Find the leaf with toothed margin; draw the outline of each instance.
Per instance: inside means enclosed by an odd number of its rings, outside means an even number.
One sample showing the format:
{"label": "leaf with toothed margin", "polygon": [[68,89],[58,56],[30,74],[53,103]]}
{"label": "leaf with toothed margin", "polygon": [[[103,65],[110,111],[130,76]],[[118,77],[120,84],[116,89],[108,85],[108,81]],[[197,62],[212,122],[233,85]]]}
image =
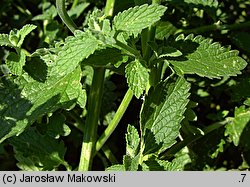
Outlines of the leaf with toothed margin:
{"label": "leaf with toothed margin", "polygon": [[134,157],[138,154],[138,150],[140,141],[139,135],[137,130],[134,126],[130,125],[129,124],[127,128],[126,139],[126,155],[131,156],[129,157]]}
{"label": "leaf with toothed margin", "polygon": [[164,12],[166,11],[166,7],[159,5],[153,4],[155,5],[149,5],[145,4],[141,6],[136,6],[134,7],[117,14],[114,18],[114,26],[117,31],[124,31],[130,33],[137,34],[141,32],[145,28],[149,27],[155,23],[160,20],[161,16],[163,16]]}
{"label": "leaf with toothed margin", "polygon": [[242,58],[238,56],[239,52],[235,50],[230,50],[230,48],[222,47],[218,42],[212,43],[212,39],[207,39],[201,36],[197,36],[189,35],[185,38],[184,35],[180,35],[173,41],[169,40],[168,45],[172,46],[182,52],[181,56],[174,58],[169,58],[169,62],[179,71],[180,71],[184,74],[196,74],[203,77],[214,78],[219,78],[225,76],[235,76],[241,73],[240,70],[244,69],[247,65],[246,61]]}
{"label": "leaf with toothed margin", "polygon": [[[74,71],[63,77],[56,75],[50,77],[44,82],[39,82],[33,79],[27,74],[25,73],[14,80],[12,77],[1,78],[0,83],[0,129],[1,127],[0,136],[0,142],[1,142],[10,137],[21,134],[24,130],[36,120],[40,117],[50,112],[53,112],[59,108],[63,108],[67,109],[71,107],[76,104],[79,98],[85,101],[87,100],[80,97],[83,97],[82,93],[81,76],[81,70],[78,66]],[[81,102],[82,106],[85,103]]]}
{"label": "leaf with toothed margin", "polygon": [[7,34],[0,34],[0,46],[3,46],[14,47],[14,46],[9,39],[9,35]]}
{"label": "leaf with toothed margin", "polygon": [[0,46],[5,46],[12,47],[12,48],[16,47],[20,48],[24,41],[25,37],[37,27],[37,26],[30,24],[28,24],[24,26],[19,30],[15,29],[11,30],[9,34],[0,34]]}
{"label": "leaf with toothed margin", "polygon": [[179,134],[179,130],[181,126],[181,122],[184,117],[184,113],[189,100],[188,100],[190,85],[184,78],[180,77],[176,80],[172,79],[159,83],[156,87],[149,90],[148,96],[146,96],[144,105],[141,112],[140,118],[140,122],[142,131],[144,155],[152,153],[159,153],[165,150],[174,144]]}
{"label": "leaf with toothed margin", "polygon": [[58,74],[61,76],[63,76],[71,72],[85,59],[90,55],[94,53],[100,46],[100,42],[91,34],[92,33],[79,31],[75,31],[75,36],[69,36],[66,40],[64,46],[61,47],[57,57],[55,60],[55,65],[51,70],[51,75]]}
{"label": "leaf with toothed margin", "polygon": [[136,60],[129,63],[126,67],[125,72],[129,88],[132,90],[134,95],[138,98],[142,95],[143,91],[145,90],[148,83],[149,77],[149,73],[147,68],[143,66],[141,62],[137,59]]}

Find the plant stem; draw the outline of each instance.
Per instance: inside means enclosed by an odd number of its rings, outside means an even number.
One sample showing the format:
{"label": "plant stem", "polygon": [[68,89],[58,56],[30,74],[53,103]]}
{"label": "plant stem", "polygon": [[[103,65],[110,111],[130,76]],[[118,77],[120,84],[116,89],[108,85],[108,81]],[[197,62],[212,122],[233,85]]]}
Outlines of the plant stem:
{"label": "plant stem", "polygon": [[95,68],[92,83],[90,90],[87,109],[88,113],[87,112],[86,122],[84,130],[84,134],[83,139],[82,148],[79,167],[79,171],[84,171],[91,170],[92,163],[93,159],[93,154],[95,146],[97,131],[99,116],[101,107],[103,90],[104,77],[105,73],[105,69],[103,68]]}
{"label": "plant stem", "polygon": [[147,29],[143,30],[141,40],[142,44],[142,48],[143,58],[144,60],[148,61],[148,59],[150,59],[151,54],[152,56],[152,51],[149,45],[148,44],[149,41],[154,41],[155,33],[156,28],[153,26]]}
{"label": "plant stem", "polygon": [[114,8],[115,2],[115,0],[108,0],[106,1],[105,12],[104,11],[105,15],[105,16],[109,17],[108,16],[112,17],[113,15]]}
{"label": "plant stem", "polygon": [[56,0],[56,4],[57,10],[59,15],[62,20],[70,30],[73,34],[74,32],[77,28],[76,24],[73,21],[69,16],[67,13],[65,6],[65,0]]}
{"label": "plant stem", "polygon": [[187,137],[182,141],[178,143],[173,146],[166,152],[161,156],[161,159],[166,159],[170,158],[176,154],[179,151],[186,146],[187,146],[201,138],[215,130],[219,129],[220,127],[224,126],[229,123],[230,123],[230,119],[223,120],[225,121],[215,123],[203,129],[203,133],[192,135]]}
{"label": "plant stem", "polygon": [[96,143],[96,151],[99,151],[104,144],[113,132],[117,126],[132,99],[133,95],[132,91],[129,88],[125,95],[113,119]]}
{"label": "plant stem", "polygon": [[74,1],[71,7],[71,10],[77,6],[75,5],[77,5],[79,0],[74,0]]}
{"label": "plant stem", "polygon": [[[103,67],[97,67],[99,68],[94,68],[94,73],[89,95],[88,100],[87,111],[88,111],[86,119],[86,124],[84,130],[84,134],[81,154],[79,166],[79,171],[84,171],[91,170],[93,159],[95,153],[96,141],[97,131],[99,116],[101,108],[103,90],[105,73],[105,68]],[[105,12],[106,16],[112,16],[115,1],[113,0],[107,0],[106,3]]]}
{"label": "plant stem", "polygon": [[137,50],[123,43],[118,40],[116,40],[116,44],[119,48],[120,47],[128,52],[129,52],[129,54],[134,56],[136,58],[140,58],[141,55],[140,54]]}
{"label": "plant stem", "polygon": [[[83,131],[84,126],[83,122],[78,116],[71,112],[64,112],[65,115],[70,117],[76,121],[76,123],[70,123],[70,125],[74,126],[76,128],[81,132],[83,133],[84,129]],[[101,148],[105,155],[108,160],[113,164],[117,164],[118,162],[116,158],[110,149],[107,145],[103,145],[103,147]]]}
{"label": "plant stem", "polygon": [[245,28],[249,28],[250,26],[250,21],[246,21],[248,22],[241,23],[237,23],[229,25],[221,25],[218,23],[210,25],[202,26],[197,28],[184,30],[180,30],[176,31],[175,35],[176,34],[180,34],[181,33],[186,34],[195,33],[193,34],[198,34],[211,31],[218,30],[235,30]]}
{"label": "plant stem", "polygon": [[113,165],[118,163],[117,159],[116,158],[111,151],[107,145],[103,145],[103,147],[101,148],[105,155],[111,163]]}

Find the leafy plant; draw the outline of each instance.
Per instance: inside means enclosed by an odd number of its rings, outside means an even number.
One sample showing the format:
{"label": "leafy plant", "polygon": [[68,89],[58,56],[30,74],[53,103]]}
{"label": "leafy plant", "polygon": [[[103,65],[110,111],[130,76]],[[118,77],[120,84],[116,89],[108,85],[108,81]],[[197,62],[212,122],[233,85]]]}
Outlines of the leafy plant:
{"label": "leafy plant", "polygon": [[[40,4],[41,14],[33,16],[24,3],[15,6],[23,12],[28,12],[32,23],[26,24],[20,29],[12,29],[8,34],[0,34],[0,44],[3,50],[2,55],[0,86],[0,143],[0,156],[13,155],[17,162],[16,166],[23,170],[120,170],[124,171],[145,170],[206,170],[229,169],[249,169],[249,107],[249,94],[244,96],[243,101],[234,100],[235,95],[243,96],[239,91],[243,84],[248,86],[249,80],[245,84],[235,76],[242,74],[242,80],[247,80],[248,43],[243,39],[249,37],[246,28],[250,25],[242,12],[231,24],[228,20],[231,15],[223,11],[228,2],[188,0],[183,1],[167,0],[148,0],[121,1],[107,0],[104,9],[101,1],[79,1],[67,2],[71,7],[67,12],[65,0],[57,0],[55,5],[49,1],[45,0]],[[222,159],[224,152],[234,149],[241,153],[241,164],[230,165]],[[227,106],[218,103],[225,91],[230,95],[231,99]],[[235,46],[242,48],[243,52],[233,49],[224,41],[219,39],[229,37]],[[124,150],[110,140],[115,137],[119,143],[124,143]],[[39,40],[36,46],[27,47],[37,36]],[[245,10],[250,4],[237,0]],[[118,132],[124,125],[127,130],[122,132],[123,140]],[[65,26],[55,19],[58,14]],[[195,20],[203,20],[199,26]],[[7,147],[13,148],[13,152],[7,151]],[[126,114],[132,109],[131,116]],[[215,33],[209,35],[212,29]],[[102,166],[97,166],[100,161]]]}

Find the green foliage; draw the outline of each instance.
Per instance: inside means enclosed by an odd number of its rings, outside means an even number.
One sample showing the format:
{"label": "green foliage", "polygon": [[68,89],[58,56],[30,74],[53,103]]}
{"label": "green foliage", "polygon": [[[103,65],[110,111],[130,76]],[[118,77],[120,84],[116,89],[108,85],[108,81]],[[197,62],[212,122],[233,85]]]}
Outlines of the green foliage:
{"label": "green foliage", "polygon": [[[248,64],[250,60],[249,51],[249,2],[236,0],[220,2],[216,0],[165,0],[157,3],[146,0],[108,2],[104,7],[105,1],[66,1],[67,12],[61,9],[65,6],[65,0],[57,0],[56,5],[49,0],[39,1],[19,1],[15,4],[8,0],[0,2],[1,11],[0,20],[1,31],[0,38],[0,130],[0,150],[1,170],[33,170],[37,171],[54,170],[86,170],[129,171],[154,171],[165,170],[172,171],[195,170],[246,170],[250,168],[250,144],[249,140],[250,126],[250,116],[249,69]],[[13,148],[14,152],[9,151],[9,147]],[[65,20],[56,19],[63,16]],[[126,126],[128,131],[123,133]]]}
{"label": "green foliage", "polygon": [[148,154],[154,152],[161,152],[165,150],[171,146],[176,142],[175,140],[179,134],[180,124],[184,117],[183,115],[185,111],[188,100],[190,85],[182,78],[180,78],[175,81],[169,80],[165,82],[160,83],[155,89],[150,91],[148,97],[146,97],[144,106],[141,113],[141,127],[144,139],[143,147],[145,147],[144,154]]}
{"label": "green foliage", "polygon": [[21,49],[20,54],[15,54],[17,53],[11,52],[9,53],[6,59],[6,64],[10,72],[15,75],[21,75],[22,73],[23,66],[25,65],[26,57],[24,50],[22,50]]}
{"label": "green foliage", "polygon": [[140,33],[145,28],[149,27],[159,20],[160,20],[160,18],[164,13],[166,9],[167,8],[162,6],[156,5],[148,5],[144,4],[144,5],[131,8],[115,16],[114,21],[114,26],[117,31],[123,31],[131,33],[136,34]]}
{"label": "green foliage", "polygon": [[225,135],[227,136],[228,135],[235,146],[238,146],[242,137],[243,131],[246,130],[248,123],[249,125],[250,117],[250,110],[247,108],[246,110],[245,106],[241,106],[240,108],[236,108],[235,111],[234,118],[232,122],[233,123],[228,124],[226,127]]}
{"label": "green foliage", "polygon": [[137,131],[134,126],[128,125],[126,137],[126,154],[132,157],[135,157],[138,152],[139,145],[140,141],[139,135]]}
{"label": "green foliage", "polygon": [[185,37],[181,35],[175,39],[176,43],[174,43],[174,47],[179,48],[183,55],[179,58],[170,60],[171,63],[180,70],[183,74],[191,74],[195,73],[199,75],[199,76],[203,76],[211,78],[218,78],[222,76],[235,76],[240,73],[240,71],[246,66],[246,62],[242,58],[238,57],[238,51],[232,50],[229,48],[225,48],[221,47],[219,43],[212,43],[212,39],[206,39],[200,36],[195,37],[192,35]]}
{"label": "green foliage", "polygon": [[149,77],[148,69],[147,68],[143,66],[142,62],[136,59],[135,61],[131,62],[126,66],[126,70],[125,71],[128,84],[128,85],[133,92],[136,97],[139,98],[142,94],[144,90],[145,90],[148,83]]}
{"label": "green foliage", "polygon": [[20,169],[28,171],[33,170],[37,171],[46,170],[53,170],[59,166],[60,164],[64,165],[68,169],[70,169],[68,165],[64,160],[64,155],[66,150],[63,144],[63,142],[59,142],[52,138],[46,135],[41,135],[39,132],[32,128],[30,129],[18,137],[14,137],[9,140],[11,145],[13,145],[14,149],[16,155],[15,156],[18,161],[17,165]]}

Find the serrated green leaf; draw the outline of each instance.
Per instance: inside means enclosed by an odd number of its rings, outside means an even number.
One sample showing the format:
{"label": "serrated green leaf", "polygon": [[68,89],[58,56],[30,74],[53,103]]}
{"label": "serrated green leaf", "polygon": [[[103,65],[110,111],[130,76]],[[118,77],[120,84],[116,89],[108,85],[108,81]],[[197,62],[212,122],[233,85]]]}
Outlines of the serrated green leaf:
{"label": "serrated green leaf", "polygon": [[192,37],[194,35],[190,35],[184,38],[185,36],[181,35],[175,39],[177,40],[171,42],[172,46],[180,50],[183,54],[181,57],[173,58],[169,60],[170,63],[185,74],[197,74],[203,77],[203,76],[211,78],[217,78],[225,76],[235,76],[241,73],[240,71],[246,67],[246,61],[242,58],[238,56],[239,52],[235,50],[230,50],[230,48],[226,48],[222,47],[219,43],[212,43],[212,39],[206,39],[201,36]]}
{"label": "serrated green leaf", "polygon": [[127,129],[126,138],[126,155],[128,155],[133,158],[134,157],[137,155],[140,141],[139,135],[136,128],[134,126],[128,125]]}
{"label": "serrated green leaf", "polygon": [[118,165],[114,165],[107,168],[106,171],[126,171],[124,165],[120,165],[116,164]]}
{"label": "serrated green leaf", "polygon": [[144,155],[146,154],[163,151],[173,145],[177,141],[175,140],[179,134],[179,130],[181,126],[181,122],[184,117],[183,115],[186,109],[186,105],[188,104],[188,100],[190,85],[184,78],[178,78],[176,81],[172,80],[165,81],[157,85],[155,89],[152,88],[149,92],[145,100],[144,106],[141,113],[141,127],[143,135],[144,151]]}
{"label": "serrated green leaf", "polygon": [[12,44],[12,45],[16,47],[19,41],[20,37],[18,34],[18,30],[15,28],[11,30],[9,34],[9,40]]}
{"label": "serrated green leaf", "polygon": [[62,76],[66,75],[74,70],[79,64],[81,62],[90,55],[94,53],[94,51],[98,49],[99,47],[100,42],[93,36],[90,33],[86,32],[76,31],[75,33],[75,37],[71,36],[67,38],[63,47],[61,47],[60,52],[59,52],[57,57],[55,60],[56,65],[52,67],[50,75],[60,74],[58,75]]}
{"label": "serrated green leaf", "polygon": [[81,78],[81,72],[80,67],[74,71],[66,76],[62,77],[55,75],[47,79],[45,83],[36,81],[27,75],[26,73],[19,77],[13,80],[12,78],[1,79],[0,88],[0,96],[1,100],[0,105],[0,125],[2,130],[0,132],[0,140],[1,142],[7,138],[17,135],[23,132],[28,125],[30,125],[41,116],[47,113],[52,112],[60,108],[68,108],[75,104],[82,90],[82,86],[80,82]]}
{"label": "serrated green leaf", "polygon": [[226,125],[225,136],[229,136],[229,137],[233,142],[235,146],[238,146],[240,142],[241,137],[244,130],[248,124],[250,120],[250,110],[248,107],[246,110],[245,106],[242,106],[238,108],[235,108],[235,115],[233,120],[232,123],[230,123]]}
{"label": "serrated green leaf", "polygon": [[9,35],[7,34],[0,34],[0,46],[3,46],[14,47],[14,46],[9,39]]}
{"label": "serrated green leaf", "polygon": [[64,160],[64,156],[66,149],[62,141],[58,141],[53,138],[46,135],[42,135],[37,131],[33,128],[29,128],[26,132],[19,136],[9,139],[11,145],[14,147],[14,151],[16,155],[16,159],[18,160],[18,167],[25,170],[27,169],[41,170],[52,170],[56,169],[60,164],[65,165],[67,168],[68,166],[67,162]]}
{"label": "serrated green leaf", "polygon": [[27,35],[35,29],[36,29],[37,26],[29,24],[24,26],[17,32],[17,35],[19,39],[17,45],[17,47],[21,47],[21,44],[22,46],[24,40]]}
{"label": "serrated green leaf", "polygon": [[136,60],[129,63],[126,67],[125,72],[127,80],[128,85],[131,90],[132,90],[134,95],[138,98],[142,95],[143,91],[145,90],[149,80],[149,73],[147,68],[143,66],[141,62],[137,59]]}
{"label": "serrated green leaf", "polygon": [[120,13],[114,17],[114,26],[117,31],[121,31],[130,32],[134,34],[138,34],[139,33],[145,28],[149,27],[155,23],[155,22],[159,21],[161,16],[163,15],[166,10],[166,7],[159,5],[153,4],[155,5],[149,5],[145,4],[141,6],[136,6]]}
{"label": "serrated green leaf", "polygon": [[11,73],[15,75],[21,75],[23,70],[23,66],[25,65],[26,57],[25,52],[22,50],[20,50],[20,54],[17,54],[13,52],[10,52],[7,57],[5,62],[7,66],[10,71],[10,73]]}

